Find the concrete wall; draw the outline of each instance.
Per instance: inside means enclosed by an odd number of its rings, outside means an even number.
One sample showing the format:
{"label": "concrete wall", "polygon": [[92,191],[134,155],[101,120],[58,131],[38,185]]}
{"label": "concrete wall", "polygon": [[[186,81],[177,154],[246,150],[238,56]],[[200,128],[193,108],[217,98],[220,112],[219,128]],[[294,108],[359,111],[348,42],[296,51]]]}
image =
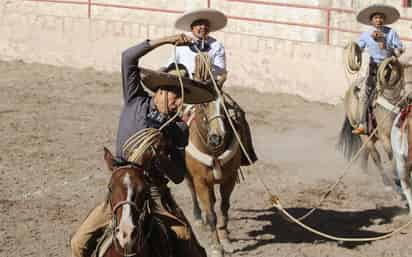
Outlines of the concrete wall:
{"label": "concrete wall", "polygon": [[[374,3],[382,3],[391,5],[395,7],[399,10],[401,17],[406,17],[410,19],[412,16],[412,8],[404,8],[402,4],[404,0],[382,0],[378,1],[374,0],[328,0],[330,3],[326,6],[337,8],[341,8],[357,10]],[[369,28],[356,22],[356,17],[355,13],[331,12],[331,26],[349,30],[363,31]],[[342,46],[349,41],[354,39],[357,35],[353,33],[344,32],[338,31],[331,31],[331,43],[335,45],[340,45]],[[411,32],[411,20],[401,19],[395,24],[391,25],[402,37],[406,38],[410,38]],[[411,43],[412,42],[407,41],[403,42],[410,47]]]}
{"label": "concrete wall", "polygon": [[[203,0],[93,0],[93,4],[120,4],[150,8],[170,9],[170,13],[98,6],[92,6],[90,19],[88,15],[87,4],[68,4],[15,0],[0,0],[0,58],[8,60],[19,59],[26,61],[78,67],[92,67],[99,70],[119,71],[121,50],[147,38],[155,38],[176,33],[172,25],[179,14],[173,12],[190,8],[207,7],[207,1]],[[332,38],[334,46],[324,45],[325,30],[267,23],[251,22],[231,18],[227,27],[224,31],[213,34],[226,45],[229,76],[227,86],[231,85],[255,88],[261,91],[282,92],[300,95],[310,100],[332,103],[339,102],[347,86],[342,66],[342,44],[347,40],[357,38],[356,34],[338,35]],[[292,22],[304,22],[312,24],[322,24],[325,20],[325,12],[320,10],[298,9],[274,6],[266,6],[222,0],[210,0],[212,7],[222,10],[230,16],[235,16]],[[144,57],[142,65],[154,68],[161,66],[171,54],[172,47],[163,47]],[[330,2],[346,8],[352,8],[356,1],[303,0],[283,1],[285,3],[291,3],[330,6]],[[358,25],[353,22],[354,18],[353,13],[331,18],[334,23],[356,29]],[[76,0],[84,3],[88,0]],[[346,6],[347,2],[351,2],[351,6]]]}

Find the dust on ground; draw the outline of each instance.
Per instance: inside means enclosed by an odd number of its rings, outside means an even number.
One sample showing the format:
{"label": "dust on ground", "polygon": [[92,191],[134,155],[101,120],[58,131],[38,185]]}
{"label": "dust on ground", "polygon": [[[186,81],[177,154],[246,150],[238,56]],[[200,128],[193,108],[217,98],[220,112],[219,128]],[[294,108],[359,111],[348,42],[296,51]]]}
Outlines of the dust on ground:
{"label": "dust on ground", "polygon": [[[110,173],[106,168],[103,159],[103,145],[113,150],[121,105],[120,74],[98,72],[91,69],[78,70],[17,61],[13,62],[0,62],[0,175],[0,256],[70,256],[69,239],[93,206],[103,200]],[[292,95],[263,93],[235,87],[227,87],[227,91],[243,106],[247,113],[260,161],[252,167],[244,169],[245,180],[238,184],[233,195],[229,226],[231,239],[238,250],[231,256],[252,256],[267,257],[278,256],[299,257],[337,256],[341,257],[412,256],[411,228],[389,239],[368,243],[342,243],[326,240],[305,231],[281,218],[267,200],[267,196],[257,176],[261,176],[281,200],[283,205],[295,216],[302,215],[318,202],[323,193],[338,178],[346,164],[335,148],[340,127],[343,120],[343,107],[309,102]],[[308,225],[338,236],[359,237],[380,235],[408,221],[405,205],[394,192],[385,192],[376,170],[373,165],[369,172],[363,172],[354,167],[322,207],[305,221]],[[174,194],[187,215],[191,217],[191,201],[185,184],[173,186]],[[200,241],[204,242],[203,236],[199,231]]]}

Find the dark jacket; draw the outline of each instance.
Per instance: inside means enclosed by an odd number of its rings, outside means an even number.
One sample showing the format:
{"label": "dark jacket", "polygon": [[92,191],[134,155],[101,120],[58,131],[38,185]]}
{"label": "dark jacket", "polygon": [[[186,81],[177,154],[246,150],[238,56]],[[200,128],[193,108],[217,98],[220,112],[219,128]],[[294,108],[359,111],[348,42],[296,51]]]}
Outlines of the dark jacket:
{"label": "dark jacket", "polygon": [[[153,99],[145,92],[141,82],[140,72],[138,66],[139,58],[148,53],[152,48],[147,40],[126,50],[122,54],[122,78],[124,105],[123,109],[121,113],[117,137],[116,147],[117,157],[124,160],[125,158],[122,154],[121,148],[125,141],[139,130],[147,128],[158,128],[167,121],[167,118],[156,110]],[[156,176],[160,176],[165,175],[176,183],[180,183],[183,179],[185,169],[183,154],[184,148],[188,143],[188,128],[184,122],[178,118],[163,130],[164,135],[169,138],[172,142],[168,160],[156,161],[152,171]],[[167,170],[161,167],[162,166],[167,167]]]}

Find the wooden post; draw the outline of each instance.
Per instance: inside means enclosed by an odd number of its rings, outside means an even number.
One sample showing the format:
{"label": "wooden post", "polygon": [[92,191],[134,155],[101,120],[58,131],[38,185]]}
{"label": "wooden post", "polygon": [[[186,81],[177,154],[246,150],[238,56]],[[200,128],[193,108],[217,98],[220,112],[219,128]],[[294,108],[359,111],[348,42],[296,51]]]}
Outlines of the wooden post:
{"label": "wooden post", "polygon": [[90,20],[91,16],[91,0],[88,0],[88,17]]}
{"label": "wooden post", "polygon": [[328,9],[326,15],[327,20],[326,27],[326,44],[329,45],[330,43],[330,29],[331,15],[331,11],[332,10]]}

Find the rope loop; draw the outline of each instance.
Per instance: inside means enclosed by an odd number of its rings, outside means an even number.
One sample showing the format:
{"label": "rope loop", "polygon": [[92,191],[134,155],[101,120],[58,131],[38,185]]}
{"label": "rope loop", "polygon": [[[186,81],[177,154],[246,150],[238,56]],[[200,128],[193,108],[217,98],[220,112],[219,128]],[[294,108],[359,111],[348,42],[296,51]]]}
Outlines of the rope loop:
{"label": "rope loop", "polygon": [[350,42],[345,46],[344,51],[345,68],[348,73],[352,75],[358,73],[360,70],[362,66],[362,52],[359,46],[356,42]]}
{"label": "rope loop", "polygon": [[393,90],[393,89],[397,89],[401,90],[402,88],[401,82],[403,77],[403,68],[401,64],[396,57],[392,56],[382,61],[378,67],[377,74],[377,80],[378,92],[382,92],[386,89]]}

